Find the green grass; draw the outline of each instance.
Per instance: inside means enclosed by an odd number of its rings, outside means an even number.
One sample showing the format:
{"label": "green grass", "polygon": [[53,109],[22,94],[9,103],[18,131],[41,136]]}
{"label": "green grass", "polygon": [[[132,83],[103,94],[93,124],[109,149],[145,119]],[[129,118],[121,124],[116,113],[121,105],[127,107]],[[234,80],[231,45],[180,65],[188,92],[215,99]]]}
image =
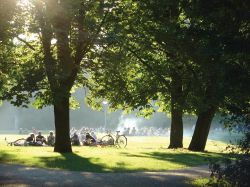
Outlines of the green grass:
{"label": "green grass", "polygon": [[207,184],[211,181],[210,180],[209,178],[200,178],[190,181],[189,181],[186,183],[193,185],[191,186],[200,187],[205,187],[209,185]]}
{"label": "green grass", "polygon": [[[226,144],[222,142],[214,141],[209,140],[206,148],[207,152],[202,153],[198,152],[191,152],[185,149],[170,150],[166,148],[168,144],[168,138],[164,137],[128,137],[128,144],[127,148],[121,149],[113,147],[89,147],[87,146],[73,147],[73,153],[62,154],[54,153],[52,147],[29,147],[7,146],[4,140],[6,136],[8,142],[24,136],[22,135],[6,135],[0,135],[0,163],[21,164],[45,168],[52,168],[79,171],[102,172],[121,172],[144,171],[160,171],[174,169],[178,169],[208,163],[208,159],[218,159],[227,155],[221,152],[219,152],[225,148]],[[184,138],[184,146],[187,147],[191,139]]]}

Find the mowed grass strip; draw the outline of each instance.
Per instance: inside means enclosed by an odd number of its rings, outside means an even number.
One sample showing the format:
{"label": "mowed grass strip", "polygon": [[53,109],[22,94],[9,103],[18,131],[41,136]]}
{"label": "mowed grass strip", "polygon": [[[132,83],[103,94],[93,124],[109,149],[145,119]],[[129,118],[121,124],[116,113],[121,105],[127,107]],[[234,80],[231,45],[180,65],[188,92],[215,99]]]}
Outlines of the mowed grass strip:
{"label": "mowed grass strip", "polygon": [[210,178],[197,178],[199,179],[195,179],[190,181],[186,181],[186,183],[196,187],[204,187],[209,186]]}
{"label": "mowed grass strip", "polygon": [[[30,166],[78,171],[101,172],[122,172],[145,171],[161,171],[189,167],[208,163],[208,159],[215,159],[223,157],[228,155],[221,152],[226,147],[225,143],[217,141],[208,141],[206,149],[208,151],[203,153],[199,152],[191,152],[186,149],[171,150],[166,148],[169,143],[169,137],[128,137],[128,145],[126,148],[106,147],[73,146],[73,153],[69,153],[61,154],[53,152],[53,147],[42,147],[20,146],[6,146],[5,137],[9,142],[22,137],[27,137],[24,135],[9,135],[5,134],[0,136],[0,163],[22,164]],[[184,147],[187,147],[190,141],[190,138],[184,138]]]}

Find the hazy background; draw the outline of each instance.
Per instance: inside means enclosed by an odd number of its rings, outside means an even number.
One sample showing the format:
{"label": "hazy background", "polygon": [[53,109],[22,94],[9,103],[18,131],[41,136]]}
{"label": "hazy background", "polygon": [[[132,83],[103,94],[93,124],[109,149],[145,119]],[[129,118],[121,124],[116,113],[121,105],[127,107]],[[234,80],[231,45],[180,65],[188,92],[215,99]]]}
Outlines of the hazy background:
{"label": "hazy background", "polygon": [[[5,101],[0,107],[0,131],[17,130],[20,128],[26,129],[30,129],[34,128],[40,130],[53,130],[54,128],[53,107],[46,107],[40,110],[38,110],[32,107],[28,108],[21,108],[15,107]],[[123,114],[122,111],[117,111],[119,112],[107,113],[107,129],[122,129],[125,127],[136,127],[137,129],[143,127],[170,128],[170,118],[163,113],[156,113],[149,119],[145,119],[141,117],[137,117],[135,113],[127,115]],[[72,110],[70,112],[70,123],[71,127],[80,128],[83,126],[88,127],[94,128],[104,126],[104,110],[100,111],[94,111],[84,103],[85,94],[84,90],[78,90],[74,95],[80,103],[80,109]],[[184,130],[185,136],[192,136],[193,130],[196,120],[195,116],[184,116]],[[220,118],[215,117],[212,123],[212,131],[216,130],[223,131],[223,126],[220,122]]]}

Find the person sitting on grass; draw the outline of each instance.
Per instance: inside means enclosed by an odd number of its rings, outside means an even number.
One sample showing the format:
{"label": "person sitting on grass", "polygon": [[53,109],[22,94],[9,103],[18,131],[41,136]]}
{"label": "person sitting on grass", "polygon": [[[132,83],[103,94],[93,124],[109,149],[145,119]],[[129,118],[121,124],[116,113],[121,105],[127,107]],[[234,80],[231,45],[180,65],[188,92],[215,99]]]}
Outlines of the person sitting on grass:
{"label": "person sitting on grass", "polygon": [[95,137],[94,139],[89,133],[86,133],[86,139],[85,137],[84,145],[88,145],[87,146],[91,145],[95,145],[96,143]]}
{"label": "person sitting on grass", "polygon": [[94,132],[93,130],[91,133],[91,135],[95,140],[96,141],[97,141],[97,137],[95,133]]}
{"label": "person sitting on grass", "polygon": [[29,137],[26,138],[24,145],[35,145],[36,144],[35,140],[35,136],[34,133],[30,133]]}
{"label": "person sitting on grass", "polygon": [[135,136],[136,135],[136,131],[135,127],[133,127],[131,133],[132,136]]}
{"label": "person sitting on grass", "polygon": [[36,137],[36,144],[39,145],[43,145],[44,142],[46,144],[47,143],[46,140],[44,136],[43,137],[40,131],[39,131],[37,136]]}
{"label": "person sitting on grass", "polygon": [[80,145],[80,141],[78,136],[76,132],[75,132],[71,138],[71,144],[74,145],[78,145],[79,146]]}
{"label": "person sitting on grass", "polygon": [[47,145],[52,146],[54,146],[55,142],[55,137],[52,130],[51,132],[50,130],[49,136],[47,138]]}

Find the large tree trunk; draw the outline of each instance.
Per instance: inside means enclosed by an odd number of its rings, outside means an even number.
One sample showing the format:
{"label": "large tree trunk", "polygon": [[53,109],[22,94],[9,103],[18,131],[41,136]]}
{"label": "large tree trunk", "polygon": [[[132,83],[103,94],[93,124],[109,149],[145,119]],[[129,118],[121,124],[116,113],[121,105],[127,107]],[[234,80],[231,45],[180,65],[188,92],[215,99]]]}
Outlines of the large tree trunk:
{"label": "large tree trunk", "polygon": [[173,109],[171,111],[171,126],[170,139],[170,143],[169,148],[182,148],[183,146],[183,127],[182,114],[182,110],[178,108],[172,107]]}
{"label": "large tree trunk", "polygon": [[[80,69],[80,63],[86,52],[88,42],[86,42],[84,28],[84,18],[85,16],[84,7],[80,8],[78,13],[75,16],[79,17],[74,20],[71,14],[65,14],[71,5],[71,1],[64,1],[52,0],[49,3],[45,3],[38,1],[34,4],[37,10],[36,12],[42,35],[42,41],[44,52],[44,63],[51,90],[53,94],[54,103],[54,112],[56,135],[56,139],[54,151],[62,153],[65,152],[72,152],[69,131],[69,105],[70,91],[77,76],[77,74]],[[73,45],[76,46],[76,51],[72,52],[70,36],[72,27],[72,20],[78,28],[78,35],[76,41]],[[54,36],[57,40],[55,50],[51,45],[51,40]]]}
{"label": "large tree trunk", "polygon": [[201,112],[198,116],[198,117],[195,128],[194,133],[192,137],[192,139],[188,149],[194,151],[204,151],[206,144],[210,128],[212,120],[214,116],[216,109],[216,107],[211,107],[206,110],[207,111]]}
{"label": "large tree trunk", "polygon": [[183,122],[182,118],[183,112],[182,108],[183,108],[182,104],[183,102],[182,83],[181,78],[176,71],[172,71],[172,76],[171,95],[171,124],[170,139],[170,143],[169,148],[182,148],[183,146]]}
{"label": "large tree trunk", "polygon": [[56,135],[56,139],[55,143],[54,152],[58,152],[63,153],[68,152],[72,152],[71,144],[70,140],[70,136],[69,117],[69,97],[63,97],[55,102],[54,107],[55,127]]}

